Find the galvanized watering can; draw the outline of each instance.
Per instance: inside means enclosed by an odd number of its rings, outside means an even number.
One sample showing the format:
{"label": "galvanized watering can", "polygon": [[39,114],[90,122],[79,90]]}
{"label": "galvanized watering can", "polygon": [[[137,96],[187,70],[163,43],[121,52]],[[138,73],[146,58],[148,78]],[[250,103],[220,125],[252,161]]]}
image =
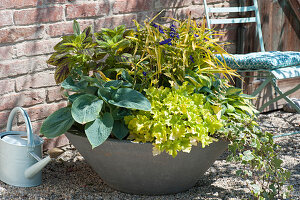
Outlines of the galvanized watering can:
{"label": "galvanized watering can", "polygon": [[[10,185],[22,187],[30,187],[40,185],[42,182],[42,175],[41,171],[51,160],[52,156],[48,156],[41,160],[42,154],[42,149],[43,139],[32,133],[32,127],[30,119],[27,113],[24,109],[20,107],[15,107],[11,112],[9,116],[7,125],[6,132],[0,133],[0,180]],[[22,114],[25,120],[26,128],[26,132],[16,131],[12,131],[12,123],[15,116],[18,111]],[[58,153],[61,154],[62,152]]]}

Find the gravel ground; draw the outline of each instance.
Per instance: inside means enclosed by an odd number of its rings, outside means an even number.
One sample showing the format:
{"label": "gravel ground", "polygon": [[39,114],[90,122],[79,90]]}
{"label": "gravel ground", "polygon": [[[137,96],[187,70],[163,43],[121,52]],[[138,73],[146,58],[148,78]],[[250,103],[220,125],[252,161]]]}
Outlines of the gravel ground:
{"label": "gravel ground", "polygon": [[[143,196],[126,194],[116,191],[105,184],[91,168],[86,163],[81,155],[70,145],[63,147],[67,150],[62,157],[48,164],[43,171],[43,184],[37,187],[27,188],[19,188],[8,185],[0,181],[0,199],[80,199],[94,199],[129,200],[140,199],[144,200],[177,199],[236,199],[249,198],[249,192],[244,181],[233,174],[238,167],[238,165],[226,163],[225,158],[226,152],[214,164],[199,181],[196,186],[187,191],[173,195],[153,196]],[[300,199],[300,134],[276,139],[276,142],[282,146],[281,157],[284,161],[284,167],[290,170],[292,174],[290,182],[294,186],[293,199]],[[300,114],[288,113],[282,111],[270,112],[272,113],[262,114],[259,117],[259,122],[263,128],[276,134],[287,132],[300,131]]]}

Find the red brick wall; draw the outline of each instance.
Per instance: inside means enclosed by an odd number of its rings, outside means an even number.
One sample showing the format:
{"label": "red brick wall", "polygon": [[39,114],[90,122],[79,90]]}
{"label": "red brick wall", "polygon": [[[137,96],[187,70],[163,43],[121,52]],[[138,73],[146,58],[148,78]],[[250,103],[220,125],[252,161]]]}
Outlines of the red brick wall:
{"label": "red brick wall", "polygon": [[[0,131],[5,128],[9,111],[16,106],[22,106],[28,111],[36,134],[39,134],[39,129],[43,119],[59,108],[66,104],[62,97],[59,87],[55,82],[53,76],[54,70],[53,66],[49,66],[45,62],[53,51],[53,46],[60,41],[61,36],[72,33],[72,21],[76,18],[83,28],[93,24],[94,31],[98,31],[103,27],[113,27],[122,24],[133,26],[132,19],[140,21],[144,20],[146,16],[153,16],[163,9],[165,9],[164,16],[184,18],[190,11],[193,18],[202,19],[204,15],[204,7],[201,0],[93,0],[80,1],[78,0],[0,0]],[[228,4],[229,0],[207,0],[211,4],[216,4],[216,6],[222,6]],[[23,118],[18,116],[15,123],[22,126]],[[226,34],[225,40],[232,36],[234,34]]]}

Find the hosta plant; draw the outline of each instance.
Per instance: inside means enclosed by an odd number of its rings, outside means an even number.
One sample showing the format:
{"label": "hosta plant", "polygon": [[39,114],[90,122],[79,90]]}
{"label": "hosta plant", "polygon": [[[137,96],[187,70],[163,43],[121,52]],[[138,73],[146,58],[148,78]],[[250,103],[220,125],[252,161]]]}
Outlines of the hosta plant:
{"label": "hosta plant", "polygon": [[72,128],[82,131],[82,135],[87,137],[93,149],[102,144],[108,137],[131,140],[135,142],[151,142],[153,146],[153,155],[165,152],[174,157],[181,151],[188,153],[195,146],[199,145],[204,148],[213,142],[223,139],[230,141],[228,161],[243,163],[244,168],[236,173],[250,180],[248,184],[254,196],[261,199],[270,199],[279,198],[289,194],[283,192],[283,185],[288,179],[290,174],[280,166],[282,162],[278,157],[278,147],[274,142],[270,133],[262,132],[255,121],[257,112],[250,102],[252,97],[243,94],[241,90],[230,85],[228,79],[237,74],[216,58],[215,54],[226,54],[221,43],[216,39],[211,38],[219,34],[205,28],[205,23],[198,23],[190,18],[183,21],[172,19],[169,25],[161,25],[154,21],[157,16],[153,19],[145,20],[143,25],[135,21],[136,29],[130,31],[124,26],[119,26],[113,29],[103,29],[99,32],[93,34],[91,26],[81,32],[78,23],[74,22],[74,34],[63,38],[54,48],[55,51],[48,60],[49,64],[56,66],[55,77],[56,82],[61,84],[69,104],[55,112],[46,119],[41,128],[41,133],[47,137],[52,138],[59,136]]}

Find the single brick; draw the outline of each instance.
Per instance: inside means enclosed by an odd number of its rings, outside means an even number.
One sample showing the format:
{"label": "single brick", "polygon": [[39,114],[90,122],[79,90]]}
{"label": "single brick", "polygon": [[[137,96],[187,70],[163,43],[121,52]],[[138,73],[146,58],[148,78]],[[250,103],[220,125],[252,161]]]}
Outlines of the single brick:
{"label": "single brick", "polygon": [[14,16],[15,24],[18,25],[24,25],[38,23],[54,22],[61,21],[63,18],[63,7],[59,7],[55,6],[57,7],[37,8],[23,10],[19,10],[14,12]]}
{"label": "single brick", "polygon": [[46,99],[48,103],[54,102],[57,101],[62,101],[60,100],[64,99],[63,92],[61,89],[61,87],[54,87],[56,88],[51,88],[47,90],[47,95]]}
{"label": "single brick", "polygon": [[193,0],[193,2],[192,3],[197,5],[198,4],[203,4],[203,0]]}
{"label": "single brick", "polygon": [[11,25],[13,25],[13,12],[10,10],[3,10],[1,11],[0,12],[0,27]]}
{"label": "single brick", "polygon": [[[1,112],[0,113],[0,132],[2,132],[6,131],[6,127],[8,118],[10,113],[10,111],[3,111]],[[17,124],[16,123],[17,120],[14,120],[13,123],[13,124]]]}
{"label": "single brick", "polygon": [[5,77],[21,75],[27,74],[44,70],[48,68],[48,66],[46,62],[47,58],[43,56],[39,56],[37,57],[33,57],[21,59],[15,59],[0,63],[0,78],[5,78]]}
{"label": "single brick", "polygon": [[[7,79],[9,80],[0,80],[0,95],[5,94],[12,92],[14,92],[15,88],[15,80],[11,79]],[[2,98],[1,96],[0,100]]]}
{"label": "single brick", "polygon": [[[224,3],[229,1],[231,0],[207,0],[207,4],[211,4]],[[203,0],[200,1],[203,3]]]}
{"label": "single brick", "polygon": [[113,12],[114,14],[125,13],[135,12],[142,11],[147,11],[151,9],[152,4],[152,0],[125,0],[127,1],[121,0],[116,0],[114,4],[113,5]]}
{"label": "single brick", "polygon": [[[31,120],[31,121],[35,121],[44,119],[57,110],[61,108],[66,106],[68,104],[65,102],[59,102],[61,103],[46,104],[38,105],[31,107],[27,109],[26,109],[29,116]],[[24,122],[24,119],[18,116],[18,123],[20,123]]]}
{"label": "single brick", "polygon": [[103,1],[98,1],[97,3],[93,3],[75,4],[71,4],[66,6],[66,15],[67,19],[73,19],[89,17],[102,16],[107,15],[109,11],[109,5],[107,2]]}
{"label": "single brick", "polygon": [[30,7],[34,7],[42,5],[42,0],[0,0],[0,9],[18,8]]}
{"label": "single brick", "polygon": [[[58,23],[49,25],[48,29],[47,29],[46,33],[52,37],[62,36],[67,35],[73,34],[73,22],[64,22],[62,23]],[[93,21],[78,21],[80,25],[81,31],[85,28],[91,25],[93,25]]]}
{"label": "single brick", "polygon": [[204,7],[201,5],[193,5],[195,6],[186,7],[188,8],[183,8],[182,11],[186,17],[187,16],[190,14],[191,14],[191,18],[194,19],[201,19],[203,18],[205,14]]}
{"label": "single brick", "polygon": [[27,91],[14,94],[12,94],[2,95],[1,99],[0,110],[10,110],[17,106],[26,107],[26,106],[30,106],[38,104],[43,103],[46,98],[45,90],[41,90],[37,91]]}
{"label": "single brick", "polygon": [[54,72],[40,72],[35,74],[24,76],[23,76],[16,78],[16,88],[18,92],[20,91],[29,89],[34,88],[40,88],[45,87],[52,86],[56,85],[54,78]]}
{"label": "single brick", "polygon": [[162,20],[169,22],[173,20],[169,19],[170,18],[180,19],[183,20],[187,18],[189,14],[191,14],[191,18],[194,19],[198,19],[203,17],[204,10],[203,9],[201,6],[194,5],[194,6],[177,9],[170,9],[166,10],[163,14],[164,15],[162,16],[167,18]]}
{"label": "single brick", "polygon": [[[54,4],[61,3],[61,4],[65,3],[69,1],[73,1],[71,0],[44,0],[44,4]],[[72,0],[74,1],[76,0]]]}
{"label": "single brick", "polygon": [[10,59],[13,58],[14,54],[14,51],[12,46],[2,46],[4,47],[0,47],[0,60]]}
{"label": "single brick", "polygon": [[17,55],[18,57],[23,56],[28,56],[39,55],[48,54],[54,52],[54,51],[53,47],[62,39],[57,38],[57,39],[46,40],[32,41],[25,42],[15,45],[16,47]]}
{"label": "single brick", "polygon": [[119,25],[125,25],[129,27],[133,26],[134,24],[133,20],[135,20],[137,19],[137,15],[135,14],[128,14],[130,15],[112,16],[114,17],[101,18],[95,21],[95,31],[100,31],[102,27],[103,28],[111,28],[115,27]]}
{"label": "single brick", "polygon": [[17,42],[25,40],[38,39],[43,37],[43,34],[44,26],[39,26],[35,27],[26,27],[18,28],[20,27],[12,28],[5,29],[1,31],[0,32],[0,43],[8,43]]}
{"label": "single brick", "polygon": [[166,8],[174,8],[187,6],[192,5],[192,0],[181,0],[177,1],[171,0],[157,0],[159,1],[155,1],[155,7],[156,9],[161,8],[159,9]]}

